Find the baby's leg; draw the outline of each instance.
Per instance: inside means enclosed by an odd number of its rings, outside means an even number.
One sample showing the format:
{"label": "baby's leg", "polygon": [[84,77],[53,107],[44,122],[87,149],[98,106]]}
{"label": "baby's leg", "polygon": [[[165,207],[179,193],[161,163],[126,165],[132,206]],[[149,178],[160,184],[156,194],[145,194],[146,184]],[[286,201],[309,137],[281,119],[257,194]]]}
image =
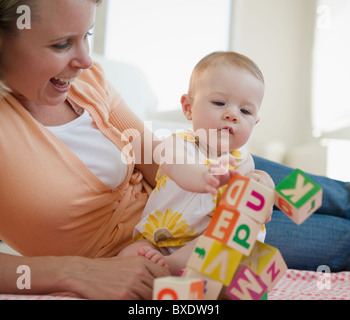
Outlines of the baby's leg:
{"label": "baby's leg", "polygon": [[164,258],[168,265],[170,270],[171,274],[175,276],[179,276],[180,271],[186,267],[188,260],[194,249],[197,239],[194,239],[184,246],[181,247],[176,251],[168,256],[164,256]]}
{"label": "baby's leg", "polygon": [[160,265],[168,268],[168,266],[163,256],[157,247],[147,240],[143,239],[133,243],[122,250],[118,255],[119,256],[133,256],[138,255],[143,256],[155,263],[160,264]]}
{"label": "baby's leg", "polygon": [[167,258],[157,249],[159,248],[154,248],[154,246],[146,245],[144,246],[139,248],[138,251],[138,255],[143,256],[147,258],[153,262],[158,264],[169,269],[169,267],[167,263],[165,258]]}

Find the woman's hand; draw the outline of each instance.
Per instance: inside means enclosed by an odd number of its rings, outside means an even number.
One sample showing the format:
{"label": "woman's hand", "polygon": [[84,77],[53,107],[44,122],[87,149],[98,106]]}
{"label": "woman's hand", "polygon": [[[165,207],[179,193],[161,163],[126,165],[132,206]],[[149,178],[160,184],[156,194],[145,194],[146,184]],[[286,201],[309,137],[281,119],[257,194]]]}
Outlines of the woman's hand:
{"label": "woman's hand", "polygon": [[97,259],[75,258],[68,264],[65,271],[66,275],[62,283],[63,291],[69,291],[73,292],[82,298],[88,299],[129,300],[139,300],[141,299],[148,300],[152,299],[153,285],[154,279],[170,275],[169,271],[165,268],[160,266],[141,256],[127,257],[103,258]]}

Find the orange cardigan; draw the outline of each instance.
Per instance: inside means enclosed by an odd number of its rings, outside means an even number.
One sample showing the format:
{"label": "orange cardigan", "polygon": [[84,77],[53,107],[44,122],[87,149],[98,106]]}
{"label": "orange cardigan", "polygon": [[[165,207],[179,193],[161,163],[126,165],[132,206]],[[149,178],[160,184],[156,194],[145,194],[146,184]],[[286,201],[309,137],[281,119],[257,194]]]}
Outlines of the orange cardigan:
{"label": "orange cardigan", "polygon": [[[0,98],[0,238],[21,254],[27,256],[60,255],[80,255],[88,257],[107,257],[114,256],[131,241],[133,229],[140,217],[151,189],[144,181],[141,174],[134,171],[134,164],[129,164],[127,178],[117,189],[112,190],[95,176],[64,144],[42,125],[35,120],[28,112],[10,93],[4,98]],[[119,95],[111,88],[98,65],[93,65],[89,70],[85,70],[73,84],[68,96],[75,104],[87,110],[93,118],[100,131],[126,154],[127,142],[122,141],[121,134],[124,130],[133,129],[143,132],[143,124],[127,107]]]}

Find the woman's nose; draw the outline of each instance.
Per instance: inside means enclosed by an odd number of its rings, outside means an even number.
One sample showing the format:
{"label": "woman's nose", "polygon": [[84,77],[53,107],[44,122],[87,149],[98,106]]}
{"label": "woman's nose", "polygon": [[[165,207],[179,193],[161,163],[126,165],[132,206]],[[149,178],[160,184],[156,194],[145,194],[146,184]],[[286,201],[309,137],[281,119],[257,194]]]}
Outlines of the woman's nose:
{"label": "woman's nose", "polygon": [[89,53],[89,45],[87,44],[83,44],[76,50],[75,55],[72,60],[71,63],[71,65],[75,68],[82,69],[86,69],[90,68],[92,64],[92,60]]}

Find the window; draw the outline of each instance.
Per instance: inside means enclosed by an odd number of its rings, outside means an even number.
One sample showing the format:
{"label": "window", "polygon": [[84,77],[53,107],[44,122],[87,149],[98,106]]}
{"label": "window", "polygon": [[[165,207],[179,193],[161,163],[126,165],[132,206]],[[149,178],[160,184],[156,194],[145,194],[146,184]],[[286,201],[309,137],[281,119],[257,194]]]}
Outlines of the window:
{"label": "window", "polygon": [[105,54],[107,58],[131,64],[138,67],[143,72],[150,84],[158,100],[158,111],[165,111],[179,109],[181,95],[187,92],[191,72],[197,62],[203,57],[213,51],[229,49],[231,5],[230,0],[137,0],[111,0],[108,5],[107,30]]}
{"label": "window", "polygon": [[350,42],[349,38],[350,22],[349,18],[350,14],[350,0],[318,0],[317,21],[314,52],[314,73],[313,78],[314,82],[313,103],[313,125],[316,136],[321,136],[333,131],[337,131],[345,127],[350,127],[350,96],[349,92],[350,88]]}

